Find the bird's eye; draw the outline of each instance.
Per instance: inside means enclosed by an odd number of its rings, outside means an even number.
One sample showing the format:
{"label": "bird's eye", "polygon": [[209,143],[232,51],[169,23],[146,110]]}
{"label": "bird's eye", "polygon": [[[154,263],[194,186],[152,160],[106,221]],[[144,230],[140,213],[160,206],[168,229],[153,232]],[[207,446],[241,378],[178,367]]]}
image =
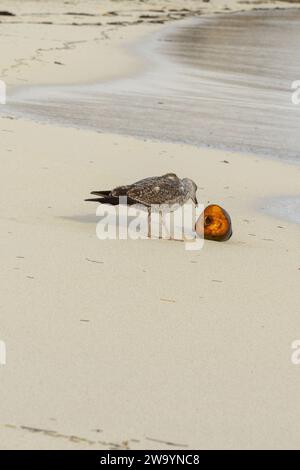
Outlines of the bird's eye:
{"label": "bird's eye", "polygon": [[206,216],[205,219],[205,225],[210,225],[212,222],[212,218],[210,216]]}

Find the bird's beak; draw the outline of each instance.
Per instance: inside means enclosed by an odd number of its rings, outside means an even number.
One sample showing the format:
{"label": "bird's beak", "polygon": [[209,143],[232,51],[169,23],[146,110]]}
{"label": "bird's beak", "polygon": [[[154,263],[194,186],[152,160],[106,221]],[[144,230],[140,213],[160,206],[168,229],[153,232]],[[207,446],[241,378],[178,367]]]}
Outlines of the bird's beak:
{"label": "bird's beak", "polygon": [[195,194],[193,198],[192,199],[192,200],[196,206],[198,206],[198,202]]}

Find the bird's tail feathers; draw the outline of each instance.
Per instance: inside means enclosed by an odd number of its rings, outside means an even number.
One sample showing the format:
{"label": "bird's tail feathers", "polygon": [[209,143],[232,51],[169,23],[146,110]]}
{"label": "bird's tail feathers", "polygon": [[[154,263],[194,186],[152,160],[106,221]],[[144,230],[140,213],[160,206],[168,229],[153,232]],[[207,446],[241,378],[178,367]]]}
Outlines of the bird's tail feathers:
{"label": "bird's tail feathers", "polygon": [[103,196],[105,197],[93,198],[85,199],[85,201],[93,202],[97,202],[101,204],[119,205],[119,198],[114,197],[110,196]]}
{"label": "bird's tail feathers", "polygon": [[107,196],[111,194],[111,191],[109,190],[105,190],[101,191],[93,191],[89,194],[100,196]]}

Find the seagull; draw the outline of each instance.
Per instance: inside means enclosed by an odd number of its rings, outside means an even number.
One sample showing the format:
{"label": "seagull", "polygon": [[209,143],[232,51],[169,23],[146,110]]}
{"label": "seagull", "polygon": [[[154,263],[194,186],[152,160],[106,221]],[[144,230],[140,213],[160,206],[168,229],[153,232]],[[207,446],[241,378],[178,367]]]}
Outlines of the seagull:
{"label": "seagull", "polygon": [[151,237],[151,206],[155,205],[159,206],[168,205],[171,212],[183,205],[191,199],[195,205],[198,205],[196,196],[197,186],[195,182],[188,178],[181,179],[174,173],[168,173],[161,176],[155,176],[146,178],[129,185],[123,186],[119,186],[111,190],[92,191],[91,194],[99,197],[86,199],[84,201],[90,201],[97,202],[101,204],[120,205],[119,197],[127,197],[127,205],[140,204],[148,208],[148,236]]}

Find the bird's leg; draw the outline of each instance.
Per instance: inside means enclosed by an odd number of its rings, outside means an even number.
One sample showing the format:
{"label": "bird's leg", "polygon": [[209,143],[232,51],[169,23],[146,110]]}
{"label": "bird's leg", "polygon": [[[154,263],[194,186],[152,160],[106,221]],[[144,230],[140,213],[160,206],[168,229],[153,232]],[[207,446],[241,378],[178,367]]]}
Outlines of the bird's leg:
{"label": "bird's leg", "polygon": [[162,238],[162,232],[163,226],[162,228],[163,222],[163,211],[161,210],[159,210],[159,238]]}
{"label": "bird's leg", "polygon": [[151,238],[151,207],[148,207],[148,238]]}

